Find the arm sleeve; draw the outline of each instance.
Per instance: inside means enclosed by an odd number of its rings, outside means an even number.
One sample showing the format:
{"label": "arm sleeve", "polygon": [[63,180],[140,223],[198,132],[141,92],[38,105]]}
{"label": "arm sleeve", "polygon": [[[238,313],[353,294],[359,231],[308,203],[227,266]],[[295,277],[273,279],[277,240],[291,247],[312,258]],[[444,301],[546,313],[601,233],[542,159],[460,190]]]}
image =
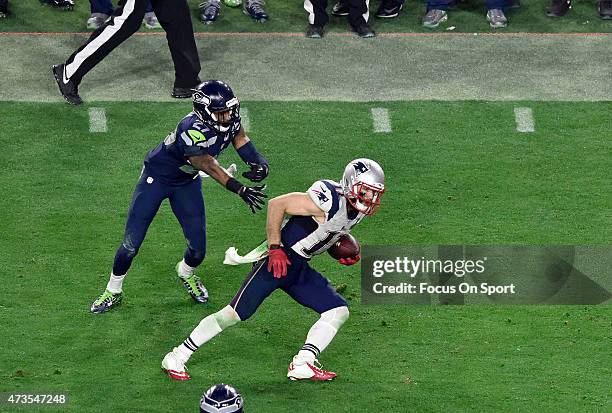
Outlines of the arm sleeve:
{"label": "arm sleeve", "polygon": [[250,141],[236,150],[241,159],[246,163],[252,163],[262,165],[268,165],[267,159],[260,154],[255,147],[251,140]]}

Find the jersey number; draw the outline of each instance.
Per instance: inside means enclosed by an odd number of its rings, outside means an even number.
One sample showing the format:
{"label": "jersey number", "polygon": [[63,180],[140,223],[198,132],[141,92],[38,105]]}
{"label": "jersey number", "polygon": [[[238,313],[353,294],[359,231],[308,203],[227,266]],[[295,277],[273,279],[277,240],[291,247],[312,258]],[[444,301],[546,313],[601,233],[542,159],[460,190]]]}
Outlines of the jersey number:
{"label": "jersey number", "polygon": [[311,247],[307,249],[303,248],[302,250],[306,255],[311,256],[330,242],[338,233],[339,232],[328,232],[327,236],[323,239]]}

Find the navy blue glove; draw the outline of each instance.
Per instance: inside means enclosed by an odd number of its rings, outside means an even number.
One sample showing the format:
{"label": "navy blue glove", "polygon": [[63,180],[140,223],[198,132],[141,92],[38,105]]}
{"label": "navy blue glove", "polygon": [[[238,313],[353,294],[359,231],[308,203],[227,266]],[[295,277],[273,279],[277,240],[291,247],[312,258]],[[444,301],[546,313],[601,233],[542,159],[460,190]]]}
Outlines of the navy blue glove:
{"label": "navy blue glove", "polygon": [[268,176],[269,172],[269,166],[266,164],[259,164],[248,162],[249,168],[250,166],[250,171],[242,173],[242,176],[248,179],[253,182],[259,182],[263,180]]}

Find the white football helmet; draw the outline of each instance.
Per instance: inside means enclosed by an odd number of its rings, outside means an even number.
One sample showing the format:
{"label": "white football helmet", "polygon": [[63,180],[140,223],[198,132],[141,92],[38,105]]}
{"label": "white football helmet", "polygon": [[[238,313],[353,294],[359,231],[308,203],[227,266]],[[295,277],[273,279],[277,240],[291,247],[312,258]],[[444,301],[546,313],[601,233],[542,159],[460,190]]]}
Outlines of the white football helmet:
{"label": "white football helmet", "polygon": [[380,200],[385,190],[384,179],[384,171],[378,163],[372,160],[365,158],[360,158],[352,161],[346,166],[341,183],[344,195],[353,207],[365,215],[371,215],[375,213],[380,205]]}

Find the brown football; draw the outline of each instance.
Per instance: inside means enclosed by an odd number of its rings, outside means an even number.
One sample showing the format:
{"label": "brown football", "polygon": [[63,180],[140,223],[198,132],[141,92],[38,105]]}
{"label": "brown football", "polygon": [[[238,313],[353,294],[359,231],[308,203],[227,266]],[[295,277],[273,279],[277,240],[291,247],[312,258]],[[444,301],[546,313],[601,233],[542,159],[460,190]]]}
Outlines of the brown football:
{"label": "brown football", "polygon": [[335,259],[338,260],[342,258],[351,258],[356,256],[360,254],[360,246],[357,240],[352,236],[352,235],[348,234],[343,236],[335,243],[328,249],[328,253]]}

